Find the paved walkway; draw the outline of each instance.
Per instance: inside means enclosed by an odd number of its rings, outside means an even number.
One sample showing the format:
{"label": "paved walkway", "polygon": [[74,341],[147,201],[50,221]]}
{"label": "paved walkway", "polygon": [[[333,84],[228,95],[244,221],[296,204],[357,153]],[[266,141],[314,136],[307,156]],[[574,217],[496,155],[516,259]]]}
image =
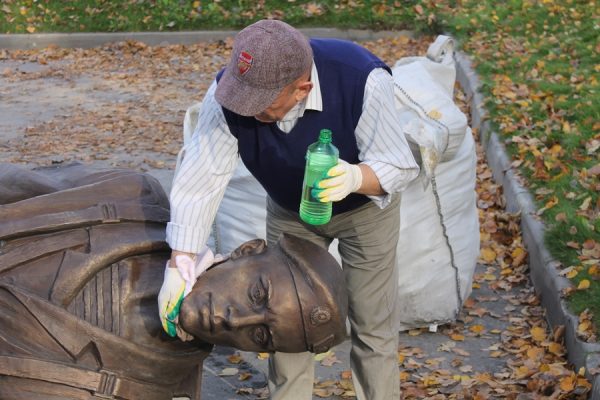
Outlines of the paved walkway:
{"label": "paved walkway", "polygon": [[[139,43],[123,43],[84,50],[66,50],[53,47],[37,51],[0,50],[0,160],[33,166],[63,163],[73,160],[138,169],[156,176],[168,192],[176,153],[181,143],[181,124],[186,108],[201,98],[216,70],[226,62],[230,40],[182,46],[152,47]],[[529,280],[524,255],[512,253],[522,241],[518,216],[505,211],[502,190],[492,179],[492,174],[480,155],[478,192],[482,226],[482,247],[506,255],[502,264],[483,256],[473,283],[473,291],[456,323],[440,327],[437,332],[415,330],[399,334],[400,351],[398,357],[404,399],[474,398],[478,399],[584,398],[590,383],[577,374],[564,357],[563,329],[548,330],[544,312]],[[202,397],[208,399],[265,398],[266,362],[265,356],[217,347],[205,363]],[[347,341],[322,359],[317,360],[315,398],[353,398],[349,375],[349,347]],[[386,39],[369,45],[389,63],[404,55],[422,54],[429,41]]]}

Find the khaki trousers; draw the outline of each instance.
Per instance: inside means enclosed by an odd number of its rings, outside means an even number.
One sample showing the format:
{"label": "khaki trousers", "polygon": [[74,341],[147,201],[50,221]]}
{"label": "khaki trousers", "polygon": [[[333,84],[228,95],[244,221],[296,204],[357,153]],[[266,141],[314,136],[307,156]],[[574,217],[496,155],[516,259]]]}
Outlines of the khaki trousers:
{"label": "khaki trousers", "polygon": [[[397,295],[398,281],[396,250],[399,233],[400,215],[399,211],[400,195],[395,195],[395,199],[383,210],[370,202],[355,210],[334,216],[328,224],[317,226],[308,225],[301,221],[298,214],[285,209],[267,198],[267,239],[269,243],[274,243],[282,231],[311,241],[327,249],[334,238],[339,240],[339,251],[349,296],[349,316],[352,346],[350,356],[353,381],[358,400],[398,400],[400,396],[399,370],[397,361],[398,341],[397,315],[394,311]],[[298,354],[276,353],[269,358],[269,384],[272,400],[312,400],[314,373],[314,354],[307,352]]]}

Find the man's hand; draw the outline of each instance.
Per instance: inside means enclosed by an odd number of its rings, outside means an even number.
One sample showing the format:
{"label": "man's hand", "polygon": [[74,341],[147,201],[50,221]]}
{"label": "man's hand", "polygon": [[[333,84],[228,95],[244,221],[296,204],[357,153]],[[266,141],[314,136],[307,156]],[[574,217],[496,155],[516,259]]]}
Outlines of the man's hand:
{"label": "man's hand", "polygon": [[158,297],[159,314],[163,328],[170,336],[175,337],[177,334],[177,323],[180,305],[184,297],[184,293],[186,285],[185,281],[176,267],[171,267],[170,261],[167,261],[163,283],[160,291]]}
{"label": "man's hand", "polygon": [[179,310],[184,297],[190,292],[198,277],[202,273],[214,263],[224,259],[221,255],[214,256],[211,250],[206,246],[200,253],[195,254],[173,251],[171,258],[167,263],[165,270],[164,280],[158,298],[159,314],[163,328],[172,337],[178,336],[183,340],[190,340],[193,338],[182,330],[178,325],[178,320]]}
{"label": "man's hand", "polygon": [[337,165],[329,169],[325,178],[321,180],[316,184],[316,188],[312,190],[312,196],[318,199],[322,202],[339,201],[343,199],[351,193],[355,192],[361,187],[363,178],[361,170],[359,166],[354,164],[350,164],[343,160],[339,160]]}

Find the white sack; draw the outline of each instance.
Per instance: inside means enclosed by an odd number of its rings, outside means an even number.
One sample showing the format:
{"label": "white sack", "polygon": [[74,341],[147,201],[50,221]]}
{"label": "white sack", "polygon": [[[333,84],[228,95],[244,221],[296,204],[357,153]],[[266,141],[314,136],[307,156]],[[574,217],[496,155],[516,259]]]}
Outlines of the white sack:
{"label": "white sack", "polygon": [[453,101],[455,78],[454,41],[449,37],[441,35],[428,48],[427,57],[407,57],[398,61],[392,69],[395,87],[395,100],[403,131],[421,168],[421,175],[402,193],[400,235],[397,257],[400,271],[397,310],[402,330],[441,324],[455,320],[464,301],[471,292],[471,283],[479,251],[479,226],[475,192],[476,157],[475,144],[465,116]]}
{"label": "white sack", "polygon": [[[441,208],[442,219],[439,214],[431,183],[425,189],[420,179],[413,181],[403,193],[400,210],[401,218],[400,238],[398,246],[399,282],[397,310],[402,330],[441,324],[455,320],[456,314],[461,306],[457,291],[459,287],[461,303],[467,298],[471,291],[472,279],[479,251],[479,228],[475,189],[476,160],[475,145],[470,129],[452,160],[437,166],[435,180]],[[444,234],[444,226],[448,241]],[[457,274],[459,281],[457,286]]]}

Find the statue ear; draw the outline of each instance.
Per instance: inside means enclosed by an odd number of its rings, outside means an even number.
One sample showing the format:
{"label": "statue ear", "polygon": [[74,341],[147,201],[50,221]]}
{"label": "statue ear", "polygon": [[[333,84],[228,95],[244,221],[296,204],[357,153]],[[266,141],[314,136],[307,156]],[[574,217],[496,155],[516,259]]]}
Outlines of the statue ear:
{"label": "statue ear", "polygon": [[245,256],[261,254],[266,250],[266,241],[262,239],[254,239],[244,243],[237,248],[231,253],[230,258],[232,260]]}

